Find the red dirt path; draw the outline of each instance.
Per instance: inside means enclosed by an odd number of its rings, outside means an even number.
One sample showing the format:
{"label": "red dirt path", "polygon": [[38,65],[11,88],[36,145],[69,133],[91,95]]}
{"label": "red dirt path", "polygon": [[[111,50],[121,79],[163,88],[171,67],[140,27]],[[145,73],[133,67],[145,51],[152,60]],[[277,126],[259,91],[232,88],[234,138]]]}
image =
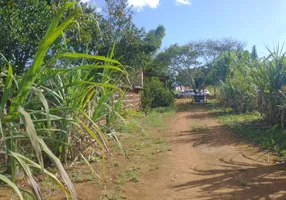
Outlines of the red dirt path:
{"label": "red dirt path", "polygon": [[[272,157],[256,148],[251,146],[246,142],[238,138],[223,127],[211,116],[210,112],[198,105],[184,106],[171,120],[167,122],[169,130],[164,133],[172,150],[161,157],[157,162],[159,170],[149,173],[138,183],[128,183],[125,188],[127,199],[154,200],[198,200],[202,199],[206,200],[225,199],[250,200],[286,199],[286,176],[285,171],[282,166],[275,165]],[[177,103],[182,107],[186,100],[182,100]],[[207,130],[197,130],[203,127],[207,127]]]}

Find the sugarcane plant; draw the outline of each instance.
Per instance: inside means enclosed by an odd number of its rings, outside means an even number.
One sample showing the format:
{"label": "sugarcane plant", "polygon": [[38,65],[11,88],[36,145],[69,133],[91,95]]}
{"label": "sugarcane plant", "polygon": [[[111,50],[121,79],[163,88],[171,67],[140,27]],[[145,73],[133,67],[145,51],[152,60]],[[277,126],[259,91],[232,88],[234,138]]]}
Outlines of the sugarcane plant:
{"label": "sugarcane plant", "polygon": [[[108,134],[106,134],[106,124],[98,123],[109,116],[109,124],[117,117],[123,119],[120,115],[120,105],[122,101],[112,102],[112,97],[116,92],[121,97],[124,93],[117,87],[119,79],[114,77],[126,76],[126,71],[118,61],[106,57],[75,53],[64,53],[53,56],[49,61],[45,61],[45,56],[51,46],[63,33],[68,26],[75,22],[75,17],[79,14],[74,14],[63,20],[64,13],[70,8],[77,5],[73,2],[66,4],[59,8],[44,37],[40,43],[32,64],[23,75],[23,77],[16,76],[13,72],[13,67],[6,61],[7,70],[1,72],[0,111],[0,129],[1,135],[0,140],[1,148],[7,157],[7,163],[0,166],[0,180],[4,182],[6,186],[12,188],[15,196],[22,200],[27,195],[35,199],[42,199],[40,186],[35,179],[33,172],[42,173],[49,177],[65,194],[67,198],[78,199],[77,194],[71,180],[64,168],[62,162],[80,157],[90,166],[93,173],[99,180],[104,181],[92,168],[82,151],[86,150],[77,148],[74,146],[82,134],[87,134],[95,146],[101,149],[103,160],[105,152],[108,152]],[[22,170],[29,183],[31,190],[18,186],[16,179],[18,170]],[[59,66],[59,59],[79,59],[81,64],[64,67]],[[45,168],[46,163],[51,163],[58,171],[60,178]],[[33,150],[28,153],[22,149],[30,143]]]}

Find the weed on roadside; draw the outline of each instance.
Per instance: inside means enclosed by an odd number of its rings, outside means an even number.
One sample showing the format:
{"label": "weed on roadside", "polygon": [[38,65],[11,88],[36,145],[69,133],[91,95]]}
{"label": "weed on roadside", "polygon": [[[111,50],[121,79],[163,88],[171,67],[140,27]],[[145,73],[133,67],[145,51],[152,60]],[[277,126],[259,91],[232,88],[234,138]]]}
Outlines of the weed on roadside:
{"label": "weed on roadside", "polygon": [[205,126],[201,126],[195,125],[191,127],[191,130],[196,132],[201,131],[208,130],[208,128],[205,124]]}
{"label": "weed on roadside", "polygon": [[281,156],[286,156],[286,131],[281,129],[280,125],[271,125],[262,119],[261,115],[257,112],[253,112],[242,114],[238,114],[230,112],[232,111],[224,112],[221,110],[217,110],[215,116],[220,120],[222,124],[226,126],[233,132],[239,135],[240,137],[248,139],[252,143],[259,146],[264,149],[267,150],[278,153]]}

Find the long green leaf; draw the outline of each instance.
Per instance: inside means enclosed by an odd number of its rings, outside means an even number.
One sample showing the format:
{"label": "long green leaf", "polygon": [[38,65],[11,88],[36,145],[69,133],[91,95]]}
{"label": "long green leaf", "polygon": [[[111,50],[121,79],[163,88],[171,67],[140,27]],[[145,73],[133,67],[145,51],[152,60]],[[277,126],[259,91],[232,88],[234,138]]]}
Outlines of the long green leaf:
{"label": "long green leaf", "polygon": [[25,74],[20,84],[20,88],[19,89],[18,94],[14,99],[12,103],[11,110],[10,110],[13,114],[18,108],[18,106],[24,103],[26,98],[29,93],[29,87],[31,86],[37,75],[36,73],[37,71],[41,66],[43,62],[45,56],[50,46],[59,36],[65,28],[71,24],[74,20],[75,15],[73,15],[64,21],[58,26],[58,24],[63,13],[67,8],[75,4],[73,3],[67,3],[63,8],[59,10],[56,16],[56,17],[51,24],[43,40],[41,41],[37,52],[32,65]]}
{"label": "long green leaf", "polygon": [[[6,102],[11,95],[11,91],[12,79],[13,74],[12,67],[8,61],[7,60],[8,67],[8,71],[7,76],[4,87],[4,92],[2,98],[1,97],[0,109],[3,109],[5,104],[6,104]],[[1,53],[0,55],[3,56]]]}
{"label": "long green leaf", "polygon": [[121,63],[116,60],[104,57],[105,56],[96,56],[87,54],[79,53],[66,53],[62,54],[59,54],[55,57],[54,62],[60,58],[62,57],[75,58],[81,58],[92,59],[100,61],[115,63],[116,64],[121,65]]}
{"label": "long green leaf", "polygon": [[83,70],[98,69],[113,69],[119,71],[123,73],[126,73],[120,68],[115,66],[109,65],[83,65],[81,66],[72,68],[61,70],[58,72],[60,74],[72,71],[79,70]]}
{"label": "long green leaf", "polygon": [[76,2],[69,2],[71,3],[67,3],[64,7],[60,8],[56,14],[55,18],[53,20],[46,33],[45,36],[49,35],[55,30],[59,23],[63,15],[67,8],[68,8],[78,3]]}
{"label": "long green leaf", "polygon": [[[54,183],[58,185],[65,194],[69,197],[71,197],[71,194],[70,193],[56,176],[48,171],[49,170],[44,169],[44,173],[48,175]],[[41,169],[41,166],[33,161],[22,155],[17,153],[13,153],[16,155],[27,163],[28,163],[33,167],[37,169]]]}
{"label": "long green leaf", "polygon": [[86,158],[81,154],[80,154],[84,161],[88,166],[93,174],[102,182],[100,183],[104,182],[102,179],[95,171]]}
{"label": "long green leaf", "polygon": [[21,107],[20,106],[18,110],[21,115],[24,122],[25,127],[30,139],[33,149],[34,150],[39,163],[40,163],[42,172],[44,168],[44,165],[41,150],[38,140],[37,134],[32,120],[30,115]]}
{"label": "long green leaf", "polygon": [[65,183],[67,187],[68,188],[70,193],[73,200],[77,200],[77,195],[74,187],[67,173],[62,165],[60,161],[52,152],[47,146],[43,140],[39,138],[38,139],[39,143],[40,143],[43,150],[49,157],[53,163],[54,163],[58,170],[60,175],[61,175],[62,179]]}
{"label": "long green leaf", "polygon": [[96,135],[88,126],[83,123],[84,122],[79,121],[79,125],[80,123],[84,128],[90,135],[98,144],[102,150],[102,167],[104,171],[104,175],[105,173],[105,156],[104,147],[97,136]]}
{"label": "long green leaf", "polygon": [[39,200],[43,199],[41,198],[41,194],[39,186],[36,182],[32,175],[32,174],[29,167],[25,161],[24,161],[14,153],[12,152],[10,152],[10,156],[11,154],[18,162],[24,171],[29,181],[29,183],[33,189],[34,193],[36,196],[38,200]]}
{"label": "long green leaf", "polygon": [[23,196],[18,187],[11,181],[5,176],[1,174],[0,175],[0,180],[2,180],[4,182],[15,191],[18,195],[20,199],[20,200],[24,200]]}
{"label": "long green leaf", "polygon": [[96,123],[82,110],[79,111],[90,121],[88,122],[91,122],[93,126],[99,135],[103,144],[107,151],[109,151],[109,149],[107,147],[108,140],[107,138]]}
{"label": "long green leaf", "polygon": [[47,100],[43,94],[41,90],[34,87],[31,87],[31,91],[38,96],[38,97],[42,103],[45,109],[47,118],[48,126],[49,128],[50,126],[50,122],[49,118],[50,120],[49,113],[49,106]]}
{"label": "long green leaf", "polygon": [[[108,88],[119,89],[118,87],[113,84],[105,83],[100,83],[88,81],[80,80],[78,80],[74,82],[66,85],[62,88],[68,87],[84,84],[91,85],[104,88]],[[56,88],[58,89],[54,89],[57,90],[62,89],[60,88]]]}

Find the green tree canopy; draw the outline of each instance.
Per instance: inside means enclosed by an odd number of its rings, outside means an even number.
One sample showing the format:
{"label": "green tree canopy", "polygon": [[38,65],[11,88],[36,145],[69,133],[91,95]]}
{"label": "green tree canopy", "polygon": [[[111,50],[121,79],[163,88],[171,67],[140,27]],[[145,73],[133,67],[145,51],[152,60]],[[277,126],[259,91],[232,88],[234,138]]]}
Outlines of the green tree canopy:
{"label": "green tree canopy", "polygon": [[22,1],[1,1],[0,4],[0,51],[9,62],[14,66],[14,70],[18,73],[23,72],[29,61],[31,61],[37,50],[37,47],[40,40],[44,35],[51,20],[52,14],[52,10],[51,6],[44,2],[37,0],[24,0]]}
{"label": "green tree canopy", "polygon": [[[75,18],[76,22],[63,32],[62,36],[57,43],[50,48],[47,57],[52,57],[55,53],[66,52],[71,52],[88,53],[94,55],[112,56],[126,66],[136,71],[143,67],[149,65],[155,52],[160,48],[165,32],[165,28],[161,25],[147,32],[142,28],[136,26],[133,21],[133,14],[132,7],[128,5],[127,0],[106,0],[106,4],[105,13],[102,15],[96,12],[96,7],[86,3],[80,3],[80,6],[75,6],[69,9],[65,16],[67,18],[72,15],[77,14]],[[51,17],[57,7],[72,0],[48,0],[42,1],[38,0],[8,1],[9,0],[0,2],[0,51],[4,56],[15,68],[14,70],[19,74],[28,68],[37,50],[37,45],[45,33],[51,20]],[[69,66],[75,64],[67,60],[61,60],[61,66]]]}
{"label": "green tree canopy", "polygon": [[154,59],[154,62],[151,70],[158,73],[163,72],[175,77],[175,84],[180,85],[185,85],[190,86],[196,89],[200,90],[205,87],[206,84],[210,83],[208,78],[212,68],[214,68],[221,56],[228,52],[236,51],[240,51],[244,48],[245,44],[239,41],[229,38],[218,40],[212,40],[208,39],[195,42],[190,42],[189,44],[181,46],[177,44],[169,46],[164,52],[159,53]]}

